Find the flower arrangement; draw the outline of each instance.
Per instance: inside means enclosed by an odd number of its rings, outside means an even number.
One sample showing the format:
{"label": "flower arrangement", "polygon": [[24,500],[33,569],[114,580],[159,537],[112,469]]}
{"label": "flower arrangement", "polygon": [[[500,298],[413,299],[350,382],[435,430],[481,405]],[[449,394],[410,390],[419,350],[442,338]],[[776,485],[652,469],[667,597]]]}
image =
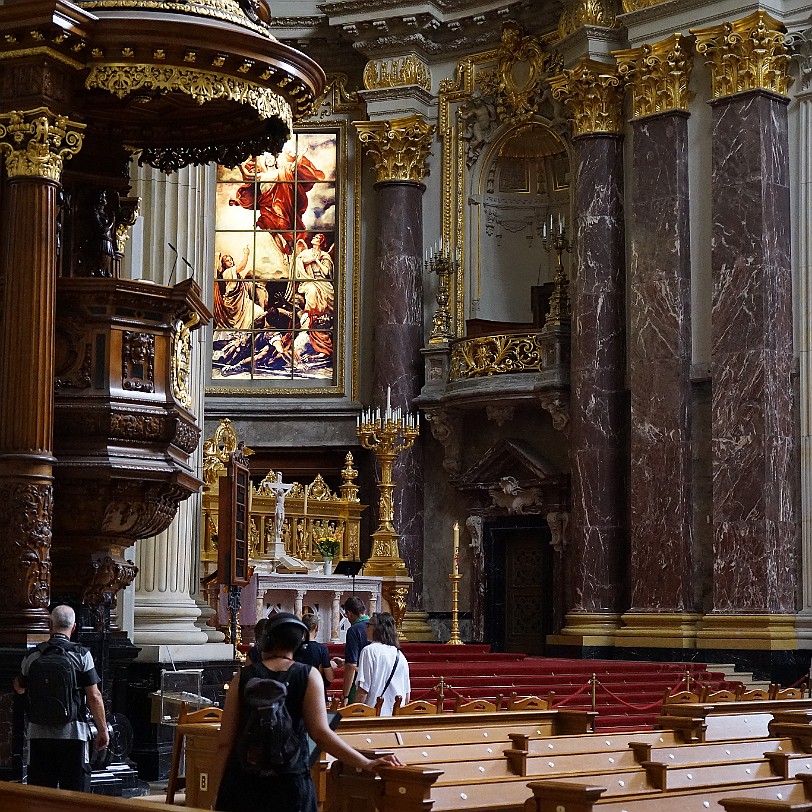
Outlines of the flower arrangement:
{"label": "flower arrangement", "polygon": [[315,539],[314,541],[315,547],[323,557],[331,559],[335,558],[339,551],[340,547],[340,542],[332,536],[323,536]]}

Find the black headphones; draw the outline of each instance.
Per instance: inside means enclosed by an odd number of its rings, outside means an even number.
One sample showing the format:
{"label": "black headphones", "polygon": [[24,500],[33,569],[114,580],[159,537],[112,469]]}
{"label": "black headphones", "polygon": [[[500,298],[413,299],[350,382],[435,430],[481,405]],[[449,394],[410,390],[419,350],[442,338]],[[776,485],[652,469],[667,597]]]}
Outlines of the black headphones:
{"label": "black headphones", "polygon": [[308,632],[307,626],[297,617],[293,613],[281,612],[269,619],[267,624],[263,630],[262,635],[267,636],[277,627],[288,624],[296,626],[306,633]]}

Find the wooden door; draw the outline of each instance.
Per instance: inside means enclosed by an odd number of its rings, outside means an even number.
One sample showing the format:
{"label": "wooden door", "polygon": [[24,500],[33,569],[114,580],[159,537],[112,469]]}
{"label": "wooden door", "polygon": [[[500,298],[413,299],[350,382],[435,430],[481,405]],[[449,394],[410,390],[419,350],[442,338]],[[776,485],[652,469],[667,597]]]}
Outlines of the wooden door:
{"label": "wooden door", "polygon": [[548,593],[551,579],[545,569],[544,541],[537,530],[517,529],[505,537],[505,650],[539,655],[544,652],[544,647],[551,597]]}

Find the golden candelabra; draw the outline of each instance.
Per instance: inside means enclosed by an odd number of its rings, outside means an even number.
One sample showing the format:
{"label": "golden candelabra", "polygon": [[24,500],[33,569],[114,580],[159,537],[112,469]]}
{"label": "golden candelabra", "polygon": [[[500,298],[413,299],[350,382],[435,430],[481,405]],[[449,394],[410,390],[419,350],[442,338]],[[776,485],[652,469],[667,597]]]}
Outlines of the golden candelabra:
{"label": "golden candelabra", "polygon": [[559,215],[558,221],[555,225],[551,215],[549,226],[546,222],[542,228],[542,244],[546,251],[554,251],[556,255],[556,268],[553,281],[554,285],[550,299],[549,310],[545,319],[545,325],[560,325],[564,322],[568,322],[571,316],[571,306],[569,292],[569,280],[563,266],[562,254],[572,252],[572,242],[566,237],[566,223],[563,217]]}
{"label": "golden candelabra", "polygon": [[391,392],[388,392],[386,412],[382,413],[380,409],[367,408],[358,419],[356,430],[363,448],[374,451],[380,463],[381,468],[379,514],[379,528],[372,536],[373,542],[372,553],[364,568],[365,574],[379,576],[408,576],[408,571],[399,553],[398,536],[393,524],[394,517],[393,494],[395,487],[392,477],[393,466],[399,454],[411,447],[419,433],[419,414],[403,413],[401,409],[391,409]]}
{"label": "golden candelabra", "polygon": [[451,341],[454,337],[451,330],[451,316],[449,307],[450,297],[450,282],[454,275],[456,264],[449,254],[441,248],[432,252],[425,260],[425,266],[428,271],[438,275],[438,290],[436,295],[437,309],[433,318],[432,328],[428,344],[441,344]]}
{"label": "golden candelabra", "polygon": [[459,626],[459,582],[462,577],[460,573],[450,573],[449,577],[452,583],[452,600],[451,629],[450,638],[447,642],[448,645],[465,645],[460,637]]}

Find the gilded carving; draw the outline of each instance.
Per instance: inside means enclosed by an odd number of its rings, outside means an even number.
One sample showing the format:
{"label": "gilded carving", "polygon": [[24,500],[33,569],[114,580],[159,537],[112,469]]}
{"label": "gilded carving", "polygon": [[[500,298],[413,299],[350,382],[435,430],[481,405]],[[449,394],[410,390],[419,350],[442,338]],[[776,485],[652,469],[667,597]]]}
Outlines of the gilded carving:
{"label": "gilded carving", "polygon": [[623,0],[622,4],[623,12],[627,13],[658,5],[667,1],[668,0]]}
{"label": "gilded carving", "polygon": [[[236,433],[228,418],[222,418],[212,437],[204,441],[203,448],[204,459],[203,464],[203,472],[204,482],[208,485],[214,484],[217,480],[218,476],[225,471],[225,465],[229,459],[229,455],[237,450],[239,443]],[[243,446],[242,451],[244,455],[249,456],[255,453],[249,447]]]}
{"label": "gilded carving", "polygon": [[426,161],[431,152],[431,146],[436,126],[428,124],[420,115],[413,115],[405,118],[381,121],[364,121],[354,122],[359,134],[359,139],[375,163],[377,181],[410,181],[422,183],[426,170]]}
{"label": "gilded carving", "polygon": [[59,182],[64,162],[80,152],[85,125],[70,121],[67,117],[53,114],[45,106],[27,111],[14,111],[0,116],[0,151],[6,155],[6,168],[9,177],[37,177]]}
{"label": "gilded carving", "polygon": [[120,197],[115,220],[115,231],[117,251],[122,255],[130,235],[130,231],[140,215],[140,197]]}
{"label": "gilded carving", "polygon": [[170,385],[173,396],[177,402],[190,412],[193,402],[193,398],[190,390],[192,369],[192,341],[191,334],[193,329],[200,321],[199,315],[195,312],[187,322],[179,319],[175,323],[172,335],[171,344],[172,361],[170,373]]}
{"label": "gilded carving", "polygon": [[154,392],[155,387],[154,368],[155,344],[155,336],[149,333],[130,331],[124,331],[122,338],[122,384],[124,389],[131,391]]}
{"label": "gilded carving", "polygon": [[540,333],[514,334],[493,335],[462,339],[455,342],[452,348],[449,381],[464,379],[514,373],[537,372],[544,367],[542,342]]}
{"label": "gilded carving", "polygon": [[638,48],[612,52],[618,63],[619,76],[630,85],[632,92],[633,119],[675,110],[687,110],[693,95],[688,89],[693,61],[689,38],[681,34],[675,34],[653,45],[645,44]]}
{"label": "gilded carving", "polygon": [[106,63],[92,65],[84,85],[89,89],[96,88],[106,90],[121,99],[139,90],[146,88],[166,92],[181,92],[188,95],[201,105],[214,100],[227,100],[250,106],[264,119],[277,117],[291,129],[293,118],[291,108],[286,100],[269,88],[256,84],[248,79],[187,67],[124,63]]}
{"label": "gilded carving", "polygon": [[554,98],[564,103],[573,117],[573,124],[572,128],[574,137],[597,133],[620,134],[623,130],[623,86],[616,67],[585,58],[573,69],[564,71],[549,79]]}
{"label": "gilded carving", "polygon": [[559,19],[558,30],[559,37],[563,39],[581,28],[585,26],[595,26],[611,28],[619,27],[617,16],[619,9],[617,0],[569,0],[565,4],[564,9]]}
{"label": "gilded carving", "polygon": [[691,29],[690,33],[696,37],[696,51],[706,57],[711,70],[712,82],[712,96],[716,99],[737,93],[755,90],[765,90],[783,95],[787,94],[791,78],[788,73],[789,56],[784,25],[761,9],[737,21],[700,29]]}
{"label": "gilded carving", "polygon": [[139,569],[132,560],[119,561],[109,556],[103,556],[92,561],[87,574],[83,580],[82,602],[91,606],[102,604],[108,605],[112,608],[116,608],[118,592],[131,584],[135,579]]}
{"label": "gilded carving", "polygon": [[[50,554],[52,534],[53,492],[51,484],[31,484],[5,481],[0,486],[0,517],[6,538],[13,545],[4,550],[4,555],[12,556],[15,547],[17,577],[8,569],[9,585],[21,584],[24,606],[28,608],[47,608],[50,598],[51,563]],[[3,602],[7,607],[17,602],[10,588],[6,588]]]}
{"label": "gilded carving", "polygon": [[410,85],[417,85],[427,91],[431,91],[431,77],[427,66],[416,54],[409,54],[405,57],[370,61],[365,67],[363,74],[364,87],[369,90]]}

